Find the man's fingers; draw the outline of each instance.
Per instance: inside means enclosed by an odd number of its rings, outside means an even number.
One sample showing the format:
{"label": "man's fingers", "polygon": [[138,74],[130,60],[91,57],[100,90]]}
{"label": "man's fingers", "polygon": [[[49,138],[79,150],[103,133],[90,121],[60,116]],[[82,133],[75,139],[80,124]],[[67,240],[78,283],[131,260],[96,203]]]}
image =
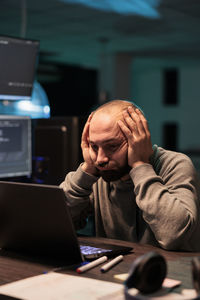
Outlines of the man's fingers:
{"label": "man's fingers", "polygon": [[89,133],[89,129],[90,121],[92,117],[93,113],[91,113],[88,118],[84,127],[82,134],[81,146],[83,147],[87,147],[86,146],[88,147],[88,141]]}
{"label": "man's fingers", "polygon": [[130,145],[130,141],[133,141],[133,137],[134,138],[132,133],[125,123],[123,121],[119,120],[118,119],[118,123],[117,121],[119,127],[120,127],[121,130],[127,140],[127,141]]}
{"label": "man's fingers", "polygon": [[128,111],[130,115],[134,120],[136,124],[138,132],[140,133],[138,134],[146,134],[146,127],[145,120],[147,124],[147,122],[143,115],[140,111],[140,110],[136,108],[135,111],[133,107],[128,107]]}
{"label": "man's fingers", "polygon": [[129,110],[125,110],[124,112],[123,110],[123,114],[124,120],[126,124],[132,133],[138,133],[138,130],[137,125],[131,114],[127,111]]}
{"label": "man's fingers", "polygon": [[120,120],[117,121],[119,122],[117,122],[120,128],[127,138],[130,132],[129,128],[124,124],[125,123]]}
{"label": "man's fingers", "polygon": [[87,139],[88,134],[89,130],[89,123],[86,123],[83,130],[82,135],[82,141],[86,141]]}
{"label": "man's fingers", "polygon": [[150,133],[148,123],[146,119],[139,109],[136,109],[136,112],[140,118],[141,122],[142,120],[143,127],[145,131],[146,135],[148,135],[149,137]]}

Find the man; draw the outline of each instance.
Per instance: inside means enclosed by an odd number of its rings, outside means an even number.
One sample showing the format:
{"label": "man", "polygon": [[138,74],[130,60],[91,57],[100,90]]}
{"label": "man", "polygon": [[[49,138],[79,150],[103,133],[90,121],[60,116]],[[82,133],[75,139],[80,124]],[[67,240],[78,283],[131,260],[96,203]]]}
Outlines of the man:
{"label": "man", "polygon": [[199,197],[199,183],[197,175],[191,160],[185,154],[166,150],[156,145],[152,146],[148,124],[142,112],[131,102],[120,100],[114,100],[101,106],[89,116],[83,131],[81,144],[84,161],[77,170],[68,174],[61,186],[65,192],[77,230],[83,227],[89,214],[93,213],[95,217],[95,228],[97,236],[119,239],[143,243],[147,243],[170,250],[200,251],[200,220]]}

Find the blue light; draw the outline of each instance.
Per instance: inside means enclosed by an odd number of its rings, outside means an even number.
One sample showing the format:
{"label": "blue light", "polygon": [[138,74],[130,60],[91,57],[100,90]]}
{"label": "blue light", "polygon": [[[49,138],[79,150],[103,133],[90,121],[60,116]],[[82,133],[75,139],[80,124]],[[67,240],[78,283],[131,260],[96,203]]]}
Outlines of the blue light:
{"label": "blue light", "polygon": [[162,0],[61,0],[59,1],[68,3],[77,4],[81,4],[95,9],[104,11],[109,12],[114,12],[120,14],[127,15],[136,14],[151,18],[159,18],[159,14],[156,8],[158,7],[161,1]]}
{"label": "blue light", "polygon": [[0,114],[14,115],[29,116],[33,119],[36,118],[50,118],[50,107],[48,98],[46,93],[42,87],[39,83],[39,82],[35,81],[33,85],[33,89],[32,93],[31,100],[27,100],[11,101],[7,100],[3,101],[0,101]]}

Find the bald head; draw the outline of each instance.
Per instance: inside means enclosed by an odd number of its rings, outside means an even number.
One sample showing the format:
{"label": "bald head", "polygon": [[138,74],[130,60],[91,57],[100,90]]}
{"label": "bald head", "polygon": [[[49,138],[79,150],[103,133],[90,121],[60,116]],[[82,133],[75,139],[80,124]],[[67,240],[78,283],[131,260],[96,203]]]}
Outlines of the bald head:
{"label": "bald head", "polygon": [[100,114],[104,114],[104,115],[108,114],[113,120],[114,121],[121,120],[119,119],[123,120],[123,117],[122,112],[130,106],[132,106],[135,108],[137,107],[131,102],[123,100],[114,100],[104,104],[99,107],[94,111],[93,116],[97,116]]}

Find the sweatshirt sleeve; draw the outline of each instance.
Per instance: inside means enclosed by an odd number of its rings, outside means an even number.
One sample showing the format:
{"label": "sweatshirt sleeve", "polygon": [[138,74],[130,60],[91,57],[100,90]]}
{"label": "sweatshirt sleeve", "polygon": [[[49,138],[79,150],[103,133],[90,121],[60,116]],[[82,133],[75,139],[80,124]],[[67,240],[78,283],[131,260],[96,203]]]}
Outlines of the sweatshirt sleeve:
{"label": "sweatshirt sleeve", "polygon": [[186,244],[190,242],[190,238],[198,225],[199,216],[198,218],[199,211],[197,178],[196,172],[190,159],[183,154],[180,153],[175,156],[168,155],[159,159],[160,167],[159,172],[155,172],[154,167],[150,164],[145,164],[137,167],[131,170],[130,174],[133,181],[137,204],[141,211],[145,221],[150,227],[156,239],[162,248],[170,250],[181,249],[187,248]]}
{"label": "sweatshirt sleeve", "polygon": [[76,171],[69,172],[66,176],[64,181],[59,185],[64,191],[66,196],[67,202],[70,208],[71,213],[76,229],[82,229],[86,224],[86,219],[91,213],[93,209],[92,187],[94,183],[98,180],[98,178],[82,171],[81,164]]}

